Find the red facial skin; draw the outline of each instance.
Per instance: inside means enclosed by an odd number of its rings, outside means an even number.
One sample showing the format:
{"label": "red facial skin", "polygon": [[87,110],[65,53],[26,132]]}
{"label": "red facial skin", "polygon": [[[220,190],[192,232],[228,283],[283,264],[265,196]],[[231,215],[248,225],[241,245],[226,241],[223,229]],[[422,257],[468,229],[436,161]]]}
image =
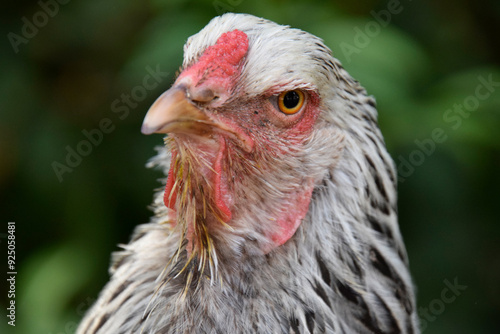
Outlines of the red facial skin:
{"label": "red facial skin", "polygon": [[[300,111],[292,115],[286,115],[279,110],[273,100],[280,91],[279,87],[274,87],[271,91],[253,99],[236,98],[231,94],[237,94],[236,86],[248,47],[248,39],[245,33],[235,30],[221,35],[216,44],[207,48],[199,60],[181,73],[174,85],[186,85],[190,96],[195,97],[205,90],[213,91],[218,98],[202,105],[203,110],[215,123],[222,124],[246,142],[242,151],[241,143],[224,133],[215,133],[212,137],[218,144],[215,152],[210,155],[211,171],[205,171],[213,186],[212,198],[223,220],[230,225],[235,215],[232,209],[237,199],[233,198],[232,187],[229,183],[234,181],[234,174],[224,168],[230,159],[252,159],[259,164],[259,156],[266,154],[281,156],[287,153],[287,146],[300,147],[310,134],[319,115],[319,96],[313,91],[305,91],[305,102]],[[291,238],[307,213],[314,185],[312,180],[305,180],[304,186],[283,200],[278,216],[274,219],[279,228],[274,228],[270,238],[277,247]],[[166,186],[164,200],[166,206],[175,210],[177,194],[172,191],[177,173],[174,162],[178,154],[174,148],[172,155],[172,162]],[[223,103],[230,100],[227,104]]]}

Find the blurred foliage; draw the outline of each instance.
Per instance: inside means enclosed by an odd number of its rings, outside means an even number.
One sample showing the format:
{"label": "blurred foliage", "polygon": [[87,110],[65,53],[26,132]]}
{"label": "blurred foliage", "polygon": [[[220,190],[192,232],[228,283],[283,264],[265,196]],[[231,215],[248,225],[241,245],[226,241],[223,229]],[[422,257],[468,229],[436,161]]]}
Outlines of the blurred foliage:
{"label": "blurred foliage", "polygon": [[[17,320],[15,329],[0,321],[0,333],[73,333],[78,321],[108,278],[109,256],[118,243],[126,243],[135,225],[147,222],[151,213],[147,208],[161,173],[143,168],[156,145],[161,144],[160,136],[142,136],[139,130],[145,112],[156,97],[169,87],[182,61],[182,47],[187,38],[198,31],[213,17],[225,11],[246,12],[308,31],[323,38],[347,69],[377,99],[380,123],[390,151],[397,164],[412,157],[419,148],[415,141],[425,142],[436,128],[442,129],[446,137],[399,185],[400,226],[406,241],[421,308],[427,308],[441,296],[445,280],[455,280],[468,288],[428,324],[425,333],[499,333],[497,315],[500,308],[500,230],[497,210],[500,160],[500,87],[496,86],[487,98],[479,100],[468,116],[452,122],[445,118],[446,112],[457,104],[470,103],[482,78],[500,82],[500,41],[498,34],[500,3],[494,0],[422,1],[334,1],[164,0],[87,0],[62,3],[31,38],[13,48],[8,33],[21,35],[25,20],[32,22],[43,9],[38,1],[5,2],[1,12],[3,41],[0,45],[0,175],[2,227],[9,221],[16,221],[18,273],[16,291]],[[86,137],[82,131],[98,129],[103,118],[108,118],[113,126],[70,173],[64,173],[60,183],[52,165],[54,161],[65,163],[68,146],[73,149]],[[140,86],[148,70],[158,67],[169,74],[136,103],[129,106],[127,115],[115,112],[114,103]],[[373,18],[395,4],[399,10],[384,27]],[[1,284],[0,307],[4,315],[7,304],[6,286]],[[346,44],[357,47],[357,53],[346,52]],[[360,44],[359,30],[369,37]],[[5,252],[6,239],[0,239]],[[56,0],[41,0],[53,4]]]}

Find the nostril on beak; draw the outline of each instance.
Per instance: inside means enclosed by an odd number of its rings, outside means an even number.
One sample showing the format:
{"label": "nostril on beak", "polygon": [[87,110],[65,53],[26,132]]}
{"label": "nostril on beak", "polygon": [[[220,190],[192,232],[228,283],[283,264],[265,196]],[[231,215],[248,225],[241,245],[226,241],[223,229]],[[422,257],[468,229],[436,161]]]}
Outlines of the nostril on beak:
{"label": "nostril on beak", "polygon": [[188,97],[191,101],[201,103],[208,103],[217,99],[218,99],[218,97],[212,89],[207,88],[203,88],[199,90],[195,90],[188,93]]}

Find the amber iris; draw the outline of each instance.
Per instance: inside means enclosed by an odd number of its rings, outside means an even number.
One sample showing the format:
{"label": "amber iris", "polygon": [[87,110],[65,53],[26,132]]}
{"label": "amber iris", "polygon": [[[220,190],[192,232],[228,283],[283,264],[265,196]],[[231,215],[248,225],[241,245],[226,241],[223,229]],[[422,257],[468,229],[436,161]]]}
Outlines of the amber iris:
{"label": "amber iris", "polygon": [[286,113],[284,114],[290,115],[294,114],[301,110],[305,100],[305,97],[303,92],[299,90],[292,90],[290,91],[286,91],[281,93],[278,98],[278,106],[281,112]]}

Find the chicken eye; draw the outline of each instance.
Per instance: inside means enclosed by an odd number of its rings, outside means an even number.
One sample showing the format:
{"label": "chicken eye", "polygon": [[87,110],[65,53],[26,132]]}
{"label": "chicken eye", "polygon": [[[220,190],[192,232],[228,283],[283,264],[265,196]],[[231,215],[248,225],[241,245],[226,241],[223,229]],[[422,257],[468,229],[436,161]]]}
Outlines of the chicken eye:
{"label": "chicken eye", "polygon": [[286,91],[281,93],[278,98],[278,106],[281,112],[286,113],[284,114],[291,115],[297,113],[302,107],[304,103],[305,97],[303,92],[299,90],[292,90],[290,91]]}

